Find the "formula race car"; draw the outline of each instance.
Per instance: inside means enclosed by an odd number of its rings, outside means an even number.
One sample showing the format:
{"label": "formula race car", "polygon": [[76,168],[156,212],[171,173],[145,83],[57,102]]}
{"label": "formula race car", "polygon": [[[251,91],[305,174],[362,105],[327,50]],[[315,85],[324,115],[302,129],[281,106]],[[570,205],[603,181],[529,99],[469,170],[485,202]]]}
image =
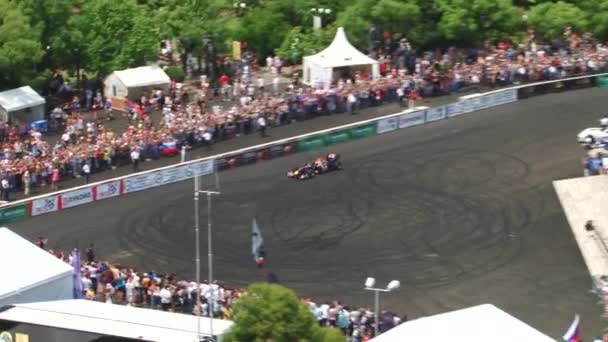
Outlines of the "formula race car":
{"label": "formula race car", "polygon": [[592,146],[603,142],[608,140],[608,128],[594,127],[596,128],[588,128],[580,132],[577,136],[577,141],[581,144],[585,146]]}
{"label": "formula race car", "polygon": [[287,174],[288,178],[303,180],[312,178],[316,175],[342,169],[342,166],[339,155],[334,153],[330,153],[325,157],[321,157],[317,158],[314,162],[307,162],[304,166],[290,170]]}

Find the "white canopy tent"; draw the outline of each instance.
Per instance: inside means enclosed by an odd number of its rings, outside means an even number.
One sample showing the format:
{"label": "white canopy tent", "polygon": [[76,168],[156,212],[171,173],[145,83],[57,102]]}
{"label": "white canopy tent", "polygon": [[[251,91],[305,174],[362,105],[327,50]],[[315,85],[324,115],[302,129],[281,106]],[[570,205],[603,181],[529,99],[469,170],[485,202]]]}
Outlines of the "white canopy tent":
{"label": "white canopy tent", "polygon": [[35,121],[44,119],[45,115],[45,110],[46,100],[42,97],[34,90],[29,86],[24,86],[22,87],[0,92],[0,121],[14,123],[18,121],[22,123],[30,123]]}
{"label": "white canopy tent", "polygon": [[[15,305],[7,310],[0,312],[0,320],[8,321],[80,332],[108,336],[121,337],[127,339],[160,342],[192,342],[197,340],[198,318],[193,315],[166,312],[162,311],[96,302],[82,299],[32,303]],[[213,331],[216,341],[220,342],[228,329],[232,326],[233,322],[228,320],[212,319]],[[200,317],[200,331],[203,336],[210,336],[210,318]]]}
{"label": "white canopy tent", "polygon": [[303,62],[303,83],[310,85],[328,87],[334,79],[334,73],[336,69],[349,67],[358,68],[371,68],[370,73],[375,80],[379,75],[379,65],[377,61],[364,54],[351,45],[347,38],[343,28],[339,27],[331,44],[319,53],[309,56],[304,57]]}
{"label": "white canopy tent", "polygon": [[11,304],[53,300],[69,299],[73,298],[73,284],[72,267],[39,247],[6,228],[0,228],[0,260],[2,260],[2,273],[7,277],[0,282],[0,307]]}
{"label": "white canopy tent", "polygon": [[531,342],[554,342],[555,340],[528,325],[491,304],[485,304],[472,307],[413,320],[402,324],[371,340],[373,342],[433,341],[504,342],[522,341]]}
{"label": "white canopy tent", "polygon": [[115,100],[136,99],[143,95],[148,95],[151,90],[161,89],[166,92],[170,88],[171,80],[164,70],[158,66],[152,65],[116,71],[110,74],[104,81],[104,95],[108,98]]}

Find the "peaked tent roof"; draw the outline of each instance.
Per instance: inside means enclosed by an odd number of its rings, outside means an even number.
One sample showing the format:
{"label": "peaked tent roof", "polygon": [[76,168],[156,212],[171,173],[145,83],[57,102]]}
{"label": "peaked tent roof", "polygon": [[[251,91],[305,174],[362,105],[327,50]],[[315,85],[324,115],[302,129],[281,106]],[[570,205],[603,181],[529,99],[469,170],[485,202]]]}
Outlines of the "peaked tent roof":
{"label": "peaked tent roof", "polygon": [[371,340],[371,342],[432,341],[504,342],[520,341],[533,342],[554,342],[555,340],[528,325],[491,304],[485,304],[418,319],[406,322]]}
{"label": "peaked tent roof", "polygon": [[3,274],[10,275],[10,281],[0,281],[0,299],[6,298],[20,292],[24,292],[39,285],[67,275],[71,277],[72,271],[72,267],[39,247],[6,228],[0,228],[0,260],[5,260],[2,264],[2,270]]}
{"label": "peaked tent roof", "polygon": [[342,27],[339,27],[331,44],[326,48],[317,54],[305,57],[306,58],[310,58],[314,60],[323,67],[337,67],[361,65],[377,64],[378,62],[356,49],[348,40]]}
{"label": "peaked tent roof", "polygon": [[143,66],[135,68],[122,70],[114,72],[123,84],[127,87],[141,87],[155,85],[167,84],[171,82],[169,77],[159,66]]}
{"label": "peaked tent roof", "polygon": [[29,86],[26,86],[2,92],[0,92],[0,106],[4,108],[6,111],[11,112],[20,110],[44,104],[46,103],[45,99],[41,96]]}

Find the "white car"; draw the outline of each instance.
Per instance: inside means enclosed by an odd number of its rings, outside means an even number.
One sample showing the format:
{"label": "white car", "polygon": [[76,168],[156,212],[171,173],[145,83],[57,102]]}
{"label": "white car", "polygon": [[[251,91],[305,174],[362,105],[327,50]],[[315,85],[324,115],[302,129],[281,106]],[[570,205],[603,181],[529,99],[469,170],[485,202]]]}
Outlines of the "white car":
{"label": "white car", "polygon": [[589,145],[597,144],[602,142],[608,139],[608,128],[594,127],[596,128],[587,128],[580,132],[577,136],[577,140],[580,144]]}

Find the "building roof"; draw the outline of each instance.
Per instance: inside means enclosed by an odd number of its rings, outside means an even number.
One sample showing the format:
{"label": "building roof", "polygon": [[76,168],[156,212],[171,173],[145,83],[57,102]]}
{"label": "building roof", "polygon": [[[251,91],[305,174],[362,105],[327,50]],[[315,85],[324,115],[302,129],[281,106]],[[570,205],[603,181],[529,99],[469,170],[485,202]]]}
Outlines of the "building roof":
{"label": "building roof", "polygon": [[342,27],[339,27],[331,44],[326,48],[317,54],[304,57],[308,59],[312,59],[315,63],[327,68],[361,65],[366,65],[377,64],[378,62],[356,49],[348,40]]}
{"label": "building roof", "polygon": [[[197,316],[140,308],[116,305],[80,299],[78,300],[66,300],[19,304],[7,310],[0,312],[0,319],[39,325],[120,337],[159,342],[191,342],[197,339]],[[215,336],[221,336],[233,325],[233,321],[213,319],[213,332]],[[202,335],[210,336],[210,318],[200,317],[200,330]]]}
{"label": "building roof", "polygon": [[41,96],[29,86],[26,86],[2,92],[0,92],[0,107],[4,108],[7,112],[12,112],[45,104],[46,103],[45,99]]}
{"label": "building roof", "polygon": [[16,293],[22,292],[62,277],[72,276],[72,267],[39,247],[6,228],[0,228],[0,260],[3,260],[2,265],[2,273],[6,275],[10,275],[10,281],[0,281],[0,299],[6,298],[12,296]]}
{"label": "building roof", "polygon": [[143,66],[135,68],[116,71],[113,72],[127,88],[138,87],[142,87],[156,85],[169,84],[171,80],[167,74],[159,66]]}
{"label": "building roof", "polygon": [[522,341],[531,342],[554,342],[555,340],[545,335],[528,325],[491,304],[481,305],[445,313],[422,318],[406,322],[386,332],[371,340],[373,342],[433,341],[502,342]]}

